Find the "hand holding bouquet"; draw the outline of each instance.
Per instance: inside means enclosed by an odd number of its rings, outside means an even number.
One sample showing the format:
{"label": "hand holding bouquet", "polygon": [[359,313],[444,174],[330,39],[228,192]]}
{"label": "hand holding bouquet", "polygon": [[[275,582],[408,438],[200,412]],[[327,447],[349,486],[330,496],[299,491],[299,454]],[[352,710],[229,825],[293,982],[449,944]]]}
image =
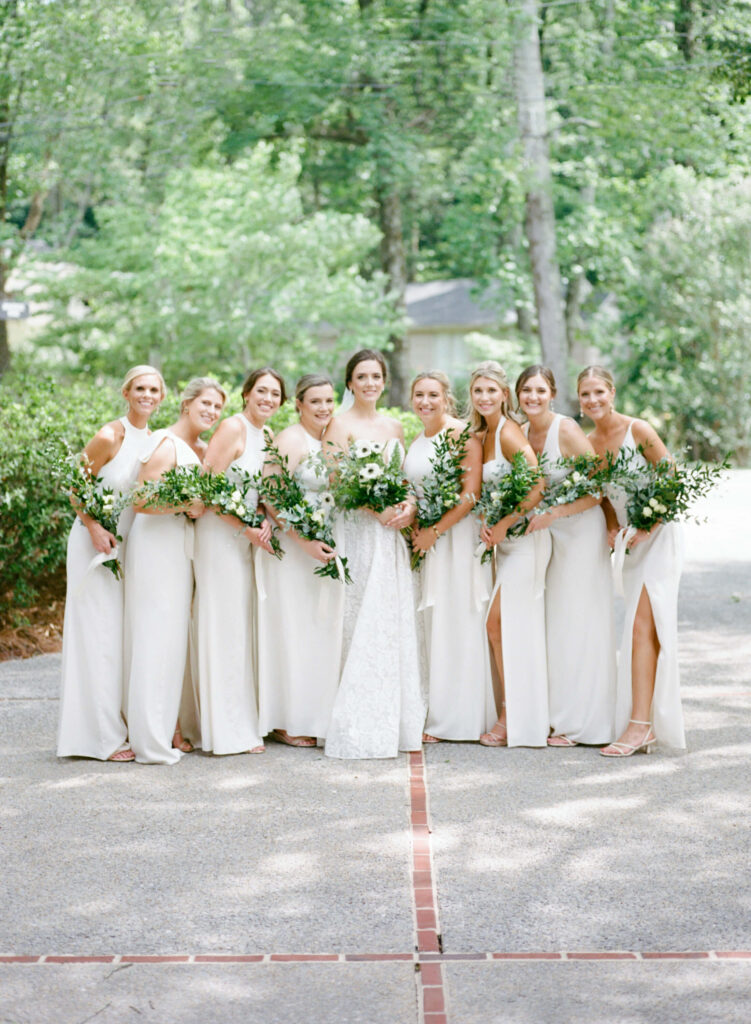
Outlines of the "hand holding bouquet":
{"label": "hand holding bouquet", "polygon": [[[456,438],[450,430],[445,430],[436,441],[430,463],[433,468],[423,480],[420,488],[422,493],[417,499],[415,528],[421,529],[435,526],[445,514],[457,505],[461,499],[462,484],[465,470],[463,464],[467,452],[470,430],[468,424]],[[425,551],[411,548],[411,567],[417,569],[425,557]]]}
{"label": "hand holding bouquet", "polygon": [[[63,483],[69,489],[75,508],[89,517],[115,538],[118,543],[123,539],[118,532],[120,515],[129,503],[129,494],[117,496],[111,488],[100,485],[92,475],[90,469],[91,462],[84,453],[76,455],[72,454],[66,458],[62,475]],[[123,574],[122,566],[118,558],[110,558],[101,563],[120,580]]]}
{"label": "hand holding bouquet", "polygon": [[[333,532],[334,497],[330,491],[325,490],[312,494],[305,491],[296,475],[289,471],[287,457],[282,455],[267,434],[266,445],[266,462],[272,471],[261,477],[258,483],[260,494],[273,510],[284,529],[292,529],[302,540],[320,542],[333,552],[333,556],[325,563],[314,569],[316,575],[348,583],[352,582],[346,559],[336,554]],[[328,470],[321,456],[315,456],[316,475],[327,476]]]}
{"label": "hand holding bouquet", "polygon": [[336,455],[333,488],[333,494],[337,506],[346,510],[366,508],[377,514],[403,503],[411,491],[402,471],[400,446],[396,445],[389,459],[385,455],[386,443],[360,439],[352,442],[347,451]]}
{"label": "hand holding bouquet", "polygon": [[[231,479],[225,472],[204,474],[202,499],[205,505],[215,510],[218,514],[232,516],[239,520],[246,528],[261,529],[266,521],[265,511],[258,506],[260,475],[251,476],[247,471],[234,467]],[[281,559],[284,553],[277,535],[273,530],[268,542],[275,558]]]}
{"label": "hand holding bouquet", "polygon": [[[520,510],[532,489],[542,477],[541,469],[528,463],[523,452],[519,451],[514,454],[511,464],[511,470],[492,477],[483,483],[481,495],[474,511],[490,529],[503,519],[514,514],[521,514]],[[519,522],[512,525],[505,535],[510,538],[523,535],[527,527],[527,520],[523,517]],[[491,548],[486,547],[480,558],[483,564],[492,558]]]}

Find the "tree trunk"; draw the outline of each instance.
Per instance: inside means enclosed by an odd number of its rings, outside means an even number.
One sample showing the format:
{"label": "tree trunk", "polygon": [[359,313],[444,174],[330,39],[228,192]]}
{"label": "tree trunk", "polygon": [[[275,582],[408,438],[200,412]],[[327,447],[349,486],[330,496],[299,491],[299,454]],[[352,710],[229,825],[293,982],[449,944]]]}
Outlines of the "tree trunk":
{"label": "tree trunk", "polygon": [[[404,317],[406,310],[407,265],[403,234],[401,198],[395,183],[388,183],[377,187],[376,196],[378,204],[380,225],[383,235],[381,246],[381,265],[388,278],[390,292],[394,298],[397,312]],[[389,362],[391,375],[390,400],[391,404],[405,405],[408,397],[407,393],[409,372],[407,362],[406,339],[404,332],[390,337],[392,348]]]}
{"label": "tree trunk", "polygon": [[676,35],[676,44],[686,60],[691,61],[695,54],[696,40],[696,0],[677,0],[674,18],[674,27]]}
{"label": "tree trunk", "polygon": [[545,96],[538,30],[538,0],[521,0],[521,12],[514,55],[515,77],[519,128],[522,142],[526,183],[526,204],[525,229],[531,261],[539,332],[543,358],[555,374],[558,390],[557,403],[565,413],[572,409],[569,393],[566,338],[561,281],[556,252],[555,223],[545,110]]}

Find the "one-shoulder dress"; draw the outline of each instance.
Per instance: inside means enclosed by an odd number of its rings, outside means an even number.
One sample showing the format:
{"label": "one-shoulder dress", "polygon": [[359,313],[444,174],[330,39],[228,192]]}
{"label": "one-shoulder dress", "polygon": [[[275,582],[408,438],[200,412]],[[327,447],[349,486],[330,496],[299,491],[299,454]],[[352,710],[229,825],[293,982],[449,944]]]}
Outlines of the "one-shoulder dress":
{"label": "one-shoulder dress", "polygon": [[[423,558],[418,581],[418,625],[422,625],[426,652],[428,708],[425,732],[438,738],[459,741],[473,741],[490,729],[497,719],[485,622],[489,597],[492,588],[491,567],[480,563],[475,554],[479,541],[479,527],[474,516],[466,516],[441,536]],[[440,433],[429,439],[422,431],[410,446],[404,464],[405,473],[419,495],[422,482],[432,471],[431,459]]]}
{"label": "one-shoulder dress", "polygon": [[338,550],[347,557],[353,583],[345,588],[342,660],[339,686],[326,735],[325,754],[332,757],[356,759],[395,757],[400,750],[420,750],[426,710],[421,690],[412,578],[406,544],[399,531],[384,526],[370,513],[357,510],[344,515],[339,534]]}
{"label": "one-shoulder dress", "polygon": [[[584,744],[607,744],[615,738],[614,728],[616,681],[615,635],[612,582],[605,516],[600,507],[596,506],[578,513],[555,520],[549,528],[552,550],[546,573],[545,605],[550,722],[553,733]],[[557,413],[548,429],[543,452],[551,464],[560,459],[559,430],[564,417]],[[569,472],[558,467],[550,471],[551,482],[556,483]]]}
{"label": "one-shoulder dress", "polygon": [[[84,524],[76,517],[69,536],[67,552],[67,584],[62,656],[62,672],[57,749],[58,756],[81,756],[105,760],[118,750],[127,748],[127,727],[122,713],[123,691],[123,581],[102,565]],[[120,418],[125,434],[118,452],[100,471],[98,481],[118,494],[128,491],[137,478],[141,455],[151,447],[148,428],[137,428],[125,417]],[[129,507],[121,514],[118,533],[124,538],[117,555],[123,565],[127,537],[133,522],[133,511]]]}
{"label": "one-shoulder dress", "polygon": [[[625,555],[622,571],[625,613],[621,645],[618,657],[615,734],[620,736],[625,730],[631,717],[632,701],[631,665],[633,628],[638,603],[644,588],[648,594],[660,645],[652,709],[652,724],[658,741],[674,748],[682,749],[686,747],[680,692],[680,680],[678,660],[678,628],[677,617],[678,593],[684,553],[683,531],[679,523],[671,522],[656,526],[647,538]],[[607,487],[607,496],[623,529],[628,527],[626,512],[627,496],[622,487],[610,483]],[[632,420],[620,449],[625,451],[636,469],[647,464],[633,439]]]}
{"label": "one-shoulder dress", "polygon": [[[125,669],[127,700],[127,718],[131,746],[139,763],[175,764],[182,755],[171,744],[179,713],[182,719],[181,701],[187,665],[191,607],[194,582],[192,568],[194,525],[183,513],[158,515],[138,513],[130,533],[125,564]],[[152,434],[150,450],[140,457],[146,463],[160,443],[174,445],[177,465],[200,465],[199,458],[187,443],[167,429]]]}
{"label": "one-shoulder dress", "polygon": [[[546,648],[544,583],[551,543],[546,531],[537,531],[529,535],[508,539],[496,546],[496,578],[490,606],[490,615],[496,594],[500,589],[500,609],[508,746],[545,746],[549,730],[549,717]],[[511,471],[511,463],[502,455],[500,435],[507,418],[502,417],[495,432],[495,457],[483,465],[483,481],[487,481]]]}
{"label": "one-shoulder dress", "polygon": [[[337,580],[315,575],[314,570],[322,564],[306,554],[295,540],[280,531],[280,542],[285,553],[281,562],[266,552],[259,551],[256,562],[263,562],[263,596],[258,605],[259,711],[262,734],[281,729],[293,736],[311,736],[320,738],[326,737],[339,680],[343,607],[347,585]],[[321,442],[306,433],[308,452],[294,472],[312,505],[328,485],[327,475],[317,471],[316,456],[321,452]]]}
{"label": "one-shoulder dress", "polygon": [[[212,512],[207,512],[196,521],[194,566],[196,589],[193,610],[193,670],[197,683],[202,749],[217,754],[242,753],[263,745],[258,720],[255,654],[254,650],[256,607],[251,545],[235,524]],[[264,432],[253,426],[243,413],[235,415],[245,432],[245,444],[242,452],[225,471],[230,481],[240,470],[254,476],[262,467],[264,455]]]}

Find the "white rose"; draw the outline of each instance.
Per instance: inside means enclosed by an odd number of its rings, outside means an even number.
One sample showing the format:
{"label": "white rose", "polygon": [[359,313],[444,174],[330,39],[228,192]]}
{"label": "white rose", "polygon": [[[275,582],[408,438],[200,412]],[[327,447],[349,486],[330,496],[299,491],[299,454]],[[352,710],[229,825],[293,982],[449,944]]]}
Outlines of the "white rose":
{"label": "white rose", "polygon": [[574,472],[571,477],[572,482],[579,482],[582,478],[581,474],[578,472]]}
{"label": "white rose", "polygon": [[653,513],[652,509],[648,506],[645,506],[642,510],[642,514],[646,517],[651,517]]}
{"label": "white rose", "polygon": [[242,499],[242,495],[240,491],[236,489],[231,493],[231,499],[235,502],[240,502]]}
{"label": "white rose", "polygon": [[652,508],[656,509],[658,507],[659,503],[656,498],[655,499],[654,497],[649,500],[649,504]]}

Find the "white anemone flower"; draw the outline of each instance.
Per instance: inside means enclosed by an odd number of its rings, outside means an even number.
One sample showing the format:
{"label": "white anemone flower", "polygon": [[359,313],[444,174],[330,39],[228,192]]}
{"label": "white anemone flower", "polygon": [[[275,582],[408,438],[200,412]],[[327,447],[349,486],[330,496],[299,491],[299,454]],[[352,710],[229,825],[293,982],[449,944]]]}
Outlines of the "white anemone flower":
{"label": "white anemone flower", "polygon": [[359,478],[361,482],[366,483],[377,479],[383,474],[383,468],[377,464],[371,463],[362,468],[359,473]]}
{"label": "white anemone flower", "polygon": [[371,441],[360,439],[355,441],[353,447],[355,456],[358,458],[363,458],[368,456],[374,454],[374,448]]}

